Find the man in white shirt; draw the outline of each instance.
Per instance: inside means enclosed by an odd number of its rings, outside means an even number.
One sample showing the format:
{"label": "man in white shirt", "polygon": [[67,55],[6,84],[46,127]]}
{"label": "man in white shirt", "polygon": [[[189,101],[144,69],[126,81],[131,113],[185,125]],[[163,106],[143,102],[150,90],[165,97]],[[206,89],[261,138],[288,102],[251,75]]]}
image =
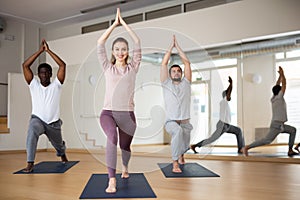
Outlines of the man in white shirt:
{"label": "man in white shirt", "polygon": [[231,112],[230,107],[228,103],[231,99],[232,85],[232,80],[230,76],[229,77],[229,81],[228,79],[229,84],[228,88],[224,91],[222,93],[223,98],[220,102],[220,118],[216,126],[216,130],[215,131],[209,138],[205,139],[200,142],[199,143],[190,145],[190,149],[192,149],[197,154],[196,147],[201,147],[212,143],[222,136],[222,134],[226,132],[229,133],[236,135],[237,142],[238,146],[238,153],[242,153],[242,149],[244,146],[244,140],[243,136],[242,131],[239,127],[232,125],[231,124]]}
{"label": "man in white shirt", "polygon": [[[185,54],[179,46],[174,35],[170,48],[166,52],[162,62],[161,69],[160,77],[163,88],[163,92],[166,110],[166,116],[165,129],[172,136],[171,143],[171,148],[172,154],[173,166],[172,173],[182,173],[179,164],[185,164],[184,157],[184,153],[189,149],[190,135],[191,131],[193,128],[189,121],[190,117],[191,87],[192,74],[190,62]],[[182,68],[178,65],[172,65],[168,72],[168,65],[171,55],[173,48],[177,49],[179,55],[184,66],[184,76],[182,79]]]}
{"label": "man in white shirt", "polygon": [[[27,158],[27,167],[22,171],[28,173],[33,171],[34,162],[38,140],[40,135],[45,134],[56,150],[57,156],[61,157],[62,162],[68,162],[65,152],[66,148],[65,143],[62,139],[61,130],[62,121],[60,119],[60,107],[59,109],[61,91],[62,85],[65,79],[66,63],[53,52],[49,48],[45,40],[42,40],[39,50],[27,59],[22,66],[25,79],[29,86],[32,100],[32,113],[29,125],[26,144]],[[52,83],[50,79],[52,75],[52,69],[50,65],[46,63],[40,64],[38,68],[38,76],[40,81],[34,77],[33,73],[30,67],[43,51],[47,53],[52,57],[59,67],[57,75]]]}

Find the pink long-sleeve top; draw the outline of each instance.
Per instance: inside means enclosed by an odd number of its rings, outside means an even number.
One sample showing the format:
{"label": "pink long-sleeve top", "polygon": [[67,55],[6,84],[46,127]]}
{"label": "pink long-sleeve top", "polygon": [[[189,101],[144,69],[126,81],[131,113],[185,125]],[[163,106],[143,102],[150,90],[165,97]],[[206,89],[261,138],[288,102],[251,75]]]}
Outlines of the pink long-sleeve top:
{"label": "pink long-sleeve top", "polygon": [[121,67],[118,67],[111,63],[107,56],[106,50],[105,48],[105,44],[97,44],[97,50],[98,58],[102,66],[106,81],[106,89],[103,108],[104,110],[125,111],[134,111],[134,94],[136,75],[138,71],[141,60],[141,49],[140,44],[135,44],[134,46],[132,58],[125,68]]}

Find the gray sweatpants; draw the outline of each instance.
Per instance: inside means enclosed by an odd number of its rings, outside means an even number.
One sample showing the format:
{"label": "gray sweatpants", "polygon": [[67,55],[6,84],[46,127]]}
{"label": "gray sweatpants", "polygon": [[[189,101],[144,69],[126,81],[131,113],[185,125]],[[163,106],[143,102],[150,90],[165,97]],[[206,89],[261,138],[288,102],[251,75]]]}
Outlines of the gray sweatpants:
{"label": "gray sweatpants", "polygon": [[249,145],[249,149],[252,148],[259,146],[263,146],[264,145],[269,144],[281,133],[287,133],[290,135],[289,138],[289,143],[288,141],[289,148],[291,148],[293,147],[296,135],[296,128],[292,126],[284,124],[285,123],[281,122],[272,121],[270,127],[270,129],[267,135],[263,138],[259,140],[255,141]]}
{"label": "gray sweatpants", "polygon": [[190,134],[193,128],[193,127],[190,123],[186,123],[178,124],[177,122],[173,121],[167,121],[165,125],[165,128],[167,132],[171,135],[171,144],[172,160],[178,160],[180,156],[186,152],[189,148],[190,138]]}
{"label": "gray sweatpants", "polygon": [[46,123],[36,116],[32,114],[29,124],[26,146],[27,156],[27,162],[34,162],[35,158],[38,140],[40,135],[45,134],[48,138],[51,143],[56,150],[57,154],[57,156],[61,156],[65,154],[65,152],[66,148],[65,143],[62,139],[61,130],[62,121],[60,119],[57,121],[50,124]]}
{"label": "gray sweatpants", "polygon": [[195,145],[198,147],[205,146],[205,145],[210,144],[217,140],[223,133],[230,133],[235,135],[237,140],[238,149],[240,150],[241,148],[245,146],[244,142],[244,138],[241,130],[239,127],[235,126],[225,123],[220,120],[219,120],[216,126],[216,130],[214,132],[209,138],[205,139]]}

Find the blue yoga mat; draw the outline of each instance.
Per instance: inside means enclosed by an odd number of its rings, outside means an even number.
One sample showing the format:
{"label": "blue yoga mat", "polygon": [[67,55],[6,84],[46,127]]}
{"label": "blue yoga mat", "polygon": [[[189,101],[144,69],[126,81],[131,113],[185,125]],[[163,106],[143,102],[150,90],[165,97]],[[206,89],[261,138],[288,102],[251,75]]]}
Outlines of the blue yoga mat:
{"label": "blue yoga mat", "polygon": [[[262,157],[267,157],[282,158],[290,158],[287,153],[288,152],[279,152],[275,153],[271,154],[273,153],[267,154],[263,153],[254,155],[252,152],[249,152],[249,156]],[[300,155],[295,155],[291,157],[295,158],[299,158],[300,156]]]}
{"label": "blue yoga mat", "polygon": [[219,175],[198,164],[199,163],[187,163],[183,165],[180,165],[180,167],[182,171],[182,173],[173,173],[172,171],[173,165],[169,163],[158,163],[159,166],[166,178],[185,178],[190,177],[188,178],[199,177],[220,177]]}
{"label": "blue yoga mat", "polygon": [[20,170],[16,172],[13,173],[15,174],[40,174],[57,173],[63,173],[79,162],[80,161],[69,161],[65,163],[64,163],[60,161],[44,161],[46,162],[41,162],[37,164],[35,164],[32,172],[28,173],[22,171],[23,169]]}
{"label": "blue yoga mat", "polygon": [[108,174],[93,174],[90,178],[81,195],[79,199],[90,199],[113,198],[156,198],[156,196],[148,182],[145,177],[142,173],[132,173],[128,179],[122,179],[118,173],[116,177],[117,181],[117,192],[110,194],[105,192],[108,182]]}

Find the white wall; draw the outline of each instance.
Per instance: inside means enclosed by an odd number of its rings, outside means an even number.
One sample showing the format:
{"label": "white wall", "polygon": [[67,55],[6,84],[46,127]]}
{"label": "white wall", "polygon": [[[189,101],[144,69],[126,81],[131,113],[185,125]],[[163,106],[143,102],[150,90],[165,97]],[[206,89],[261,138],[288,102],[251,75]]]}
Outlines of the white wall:
{"label": "white wall", "polygon": [[[275,67],[274,58],[272,55],[261,55],[263,56],[248,57],[243,59],[242,89],[240,95],[241,93],[242,98],[240,102],[243,108],[243,111],[239,117],[243,125],[243,129],[245,137],[245,142],[248,143],[254,141],[255,137],[255,128],[269,127],[272,113],[270,99],[272,95],[272,88],[276,81],[275,82],[274,65]],[[262,82],[258,84],[254,83],[252,79],[254,74],[258,74],[262,77]]]}
{"label": "white wall", "polygon": [[[26,140],[29,118],[30,120],[31,106],[31,102],[29,90],[27,84],[24,79],[23,74],[17,73],[8,73],[9,92],[9,117],[8,115],[10,132],[9,134],[0,134],[0,144],[1,150],[22,150],[26,149]],[[47,141],[45,135],[39,138],[38,149],[47,149]]]}
{"label": "white wall", "polygon": [[[205,46],[216,46],[223,43],[229,43],[251,38],[283,34],[300,30],[300,13],[298,9],[300,6],[300,1],[296,0],[244,0],[238,2],[167,17],[134,24],[131,25],[137,32],[141,38],[144,53],[150,51],[150,47],[154,49],[164,49],[168,47],[171,36],[174,32],[178,35],[184,49]],[[80,105],[74,104],[71,110],[70,104],[78,101],[71,101],[71,97],[78,94],[71,89],[78,80],[77,77],[80,67],[94,52],[97,39],[103,31],[54,40],[60,38],[60,32],[68,31],[65,29],[62,30],[49,30],[47,37],[54,39],[49,44],[52,49],[65,60],[68,65],[68,71],[66,84],[66,88],[63,92],[65,96],[62,100],[62,117],[64,121],[63,130],[65,138],[69,147],[76,148],[82,148],[82,143],[73,119],[72,109],[76,108],[84,110]],[[269,103],[270,93],[265,92],[270,90],[270,85],[273,84],[274,76],[271,78],[274,63],[271,59],[265,58],[254,60],[247,58],[244,63],[242,76],[239,78],[242,84],[238,86],[239,99],[242,103],[239,107],[245,115],[239,113],[238,120],[245,132],[246,138],[246,143],[253,140],[253,129],[258,126],[267,126],[270,118],[270,110],[263,115],[259,115],[252,111],[257,108],[270,108]],[[15,149],[21,149],[25,147],[15,140],[24,140],[26,139],[17,137],[17,133],[13,126],[11,127],[11,134],[1,136],[0,146],[1,150],[3,141],[8,141],[8,145],[4,145],[4,149],[11,147]],[[263,81],[260,85],[254,85],[246,78],[256,71],[262,75]],[[15,120],[24,124],[28,122],[28,115],[17,115],[10,119]],[[92,102],[94,107],[100,106],[101,98],[104,91],[95,92],[99,102]],[[23,53],[30,54],[37,50],[39,41],[38,39],[35,51],[25,48]],[[113,33],[112,38],[124,30],[119,26]],[[154,79],[155,69],[144,78]],[[91,96],[81,96],[82,100],[86,101],[90,103]],[[185,45],[186,41],[194,41],[195,46]],[[255,101],[252,100],[253,94],[261,94],[262,92],[266,95],[258,95]],[[149,93],[151,97],[157,96],[157,91]],[[88,83],[84,83],[83,89],[88,88]],[[153,143],[158,141],[162,138],[158,136]],[[12,60],[14,56],[10,55],[7,59]],[[257,61],[262,62],[262,65],[258,66]],[[86,81],[87,72],[84,79],[78,81]],[[85,125],[89,125],[90,121],[84,122]],[[47,58],[48,61],[55,66],[53,62]],[[160,113],[160,109],[156,109],[155,112]],[[21,100],[18,104],[23,105]],[[23,45],[30,42],[23,42]],[[70,27],[71,31],[75,27]],[[92,124],[99,123],[94,121]],[[108,44],[112,43],[108,40]],[[147,88],[150,90],[154,88]],[[96,135],[97,131],[93,134]]]}
{"label": "white wall", "polygon": [[[7,26],[7,28],[4,32],[0,33],[0,61],[1,59],[0,66],[1,71],[0,76],[0,83],[8,84],[8,78],[7,76],[8,72],[19,72],[20,70],[20,65],[21,61],[20,61],[22,49],[22,28],[19,23],[18,23],[14,21],[8,21],[7,23],[11,24],[11,26]],[[0,115],[7,115],[7,95],[8,87],[5,85],[1,85],[0,88],[1,99],[0,104]],[[12,40],[7,40],[10,39]]]}
{"label": "white wall", "polygon": [[[160,50],[168,47],[172,33],[178,35],[184,49],[194,48],[203,46],[213,46],[220,43],[226,43],[236,41],[242,41],[251,38],[266,36],[300,30],[300,25],[298,22],[299,12],[294,8],[300,6],[299,1],[285,1],[277,0],[272,2],[268,0],[262,1],[253,0],[249,1],[242,1],[211,8],[186,13],[134,24],[132,26],[141,38],[144,53],[150,51],[149,49]],[[253,58],[249,57],[243,61],[243,69],[239,69],[240,80],[241,86],[239,89],[238,94],[243,96],[239,100],[239,107],[244,112],[239,112],[238,121],[240,126],[244,129],[246,142],[251,142],[254,138],[254,129],[257,127],[268,127],[270,118],[270,107],[269,103],[270,93],[270,87],[273,83],[273,68],[274,64],[272,58]],[[97,39],[103,31],[56,40],[51,42],[51,46],[61,52],[66,60],[72,64],[86,62],[85,58],[93,51]],[[260,85],[256,85],[251,82],[251,78],[253,74],[258,72],[262,75],[263,81]],[[255,108],[267,110],[263,115],[259,115],[258,112],[252,112]],[[124,30],[117,28],[113,33],[112,39]],[[152,142],[159,142],[161,136]],[[152,97],[156,93],[151,93],[147,97]],[[253,93],[258,97],[253,100]],[[137,104],[141,101],[137,98]],[[148,78],[154,75],[149,74]],[[110,42],[108,41],[108,50]],[[190,41],[194,41],[194,45]],[[256,62],[260,62],[259,66]]]}
{"label": "white wall", "polygon": [[22,36],[23,29],[22,24],[19,23],[15,21],[9,20],[7,22],[9,25],[5,31],[1,33],[0,34],[0,58],[1,62],[0,65],[1,67],[0,82],[5,83],[7,83],[8,78],[7,76],[8,72],[20,72],[23,43]]}
{"label": "white wall", "polygon": [[[0,83],[8,83],[8,73],[21,73],[21,65],[25,58],[31,55],[36,50],[39,45],[39,39],[40,31],[39,27],[33,24],[21,22],[21,21],[13,19],[10,17],[3,17],[6,22],[6,28],[0,35],[0,72]],[[7,115],[7,101],[0,101],[0,115]],[[7,98],[7,90],[6,86],[0,86],[1,98]],[[37,65],[37,61],[32,67],[32,68],[35,73]],[[43,57],[41,55],[41,60]]]}
{"label": "white wall", "polygon": [[[297,0],[244,0],[222,5],[170,16],[137,23],[132,26],[136,28],[155,27],[177,31],[185,34],[202,45],[211,45],[236,41],[249,38],[295,31],[300,29],[299,18],[299,14],[298,10],[300,6],[300,2]],[[49,29],[47,32],[47,37],[50,40],[55,40],[60,38],[64,38],[66,34],[70,37],[73,35],[81,35],[81,26],[85,26],[98,23],[102,20],[114,19],[115,15],[113,14],[104,18],[106,19],[97,19],[74,25],[67,26],[59,29]],[[155,42],[159,42],[161,41],[155,38]],[[125,17],[129,14],[123,13]]]}

